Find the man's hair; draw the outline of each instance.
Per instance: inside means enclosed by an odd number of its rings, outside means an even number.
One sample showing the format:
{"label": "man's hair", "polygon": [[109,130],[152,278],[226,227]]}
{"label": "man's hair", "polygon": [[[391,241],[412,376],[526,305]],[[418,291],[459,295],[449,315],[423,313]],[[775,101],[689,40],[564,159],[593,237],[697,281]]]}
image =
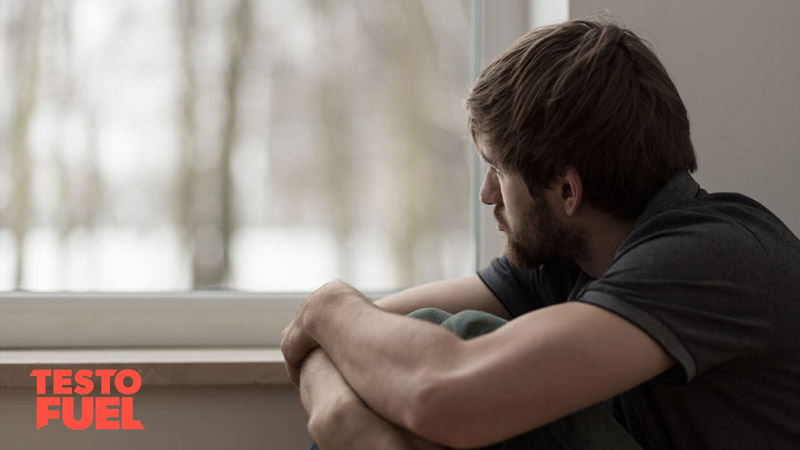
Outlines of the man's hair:
{"label": "man's hair", "polygon": [[499,167],[522,176],[532,196],[538,195],[568,166],[574,167],[581,176],[585,201],[602,211],[627,219],[635,219],[656,191],[679,172],[696,170],[696,157],[690,138],[687,112],[673,82],[649,46],[632,32],[610,23],[595,21],[577,20],[532,30],[515,42],[513,46],[483,70],[466,101],[471,136],[491,147]]}

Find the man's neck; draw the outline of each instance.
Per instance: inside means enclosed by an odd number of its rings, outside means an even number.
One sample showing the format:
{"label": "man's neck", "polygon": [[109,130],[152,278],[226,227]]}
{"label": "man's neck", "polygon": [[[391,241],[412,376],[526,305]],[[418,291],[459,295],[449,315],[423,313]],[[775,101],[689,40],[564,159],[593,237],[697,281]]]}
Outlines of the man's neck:
{"label": "man's neck", "polygon": [[575,259],[580,268],[591,277],[597,279],[603,275],[610,265],[619,246],[631,231],[635,221],[623,221],[597,211],[593,211],[586,216],[582,227],[588,248],[587,257]]}

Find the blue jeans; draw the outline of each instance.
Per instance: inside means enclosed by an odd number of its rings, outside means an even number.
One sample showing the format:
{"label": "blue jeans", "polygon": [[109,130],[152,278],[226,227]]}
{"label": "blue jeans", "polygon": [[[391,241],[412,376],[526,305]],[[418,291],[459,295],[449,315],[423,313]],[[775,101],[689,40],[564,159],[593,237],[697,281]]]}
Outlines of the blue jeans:
{"label": "blue jeans", "polygon": [[[481,448],[483,450],[642,450],[629,434],[598,404],[533,430],[519,435],[502,442]],[[493,331],[506,323],[506,320],[483,312],[468,310],[453,315],[435,308],[425,308],[409,314],[409,316],[435,323],[451,331],[464,339],[470,339]],[[315,443],[310,450],[319,450]]]}

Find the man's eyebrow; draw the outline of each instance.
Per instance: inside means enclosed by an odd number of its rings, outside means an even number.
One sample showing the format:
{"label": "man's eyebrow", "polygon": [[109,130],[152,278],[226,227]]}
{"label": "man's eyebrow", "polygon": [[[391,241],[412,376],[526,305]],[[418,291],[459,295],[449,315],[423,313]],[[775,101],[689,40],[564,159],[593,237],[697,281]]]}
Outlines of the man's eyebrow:
{"label": "man's eyebrow", "polygon": [[493,166],[495,165],[493,160],[489,159],[483,152],[482,150],[476,147],[476,150],[477,152],[484,161],[488,164]]}

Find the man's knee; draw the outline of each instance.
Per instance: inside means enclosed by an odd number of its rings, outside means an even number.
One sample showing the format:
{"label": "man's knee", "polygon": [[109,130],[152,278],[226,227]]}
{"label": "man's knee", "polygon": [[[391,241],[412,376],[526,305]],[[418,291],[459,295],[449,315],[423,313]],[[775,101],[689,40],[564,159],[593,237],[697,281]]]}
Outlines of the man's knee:
{"label": "man's knee", "polygon": [[463,339],[471,339],[488,333],[490,333],[508,322],[504,319],[485,312],[472,310],[466,310],[451,316],[440,325],[445,328],[451,331]]}
{"label": "man's knee", "polygon": [[470,339],[493,331],[506,323],[505,319],[481,311],[469,310],[462,311],[456,314],[451,314],[438,308],[424,308],[408,314],[407,316],[428,321],[439,325],[451,331],[463,339]]}
{"label": "man's knee", "polygon": [[406,316],[410,317],[428,321],[436,324],[440,325],[453,315],[441,309],[435,308],[424,308],[414,311]]}

